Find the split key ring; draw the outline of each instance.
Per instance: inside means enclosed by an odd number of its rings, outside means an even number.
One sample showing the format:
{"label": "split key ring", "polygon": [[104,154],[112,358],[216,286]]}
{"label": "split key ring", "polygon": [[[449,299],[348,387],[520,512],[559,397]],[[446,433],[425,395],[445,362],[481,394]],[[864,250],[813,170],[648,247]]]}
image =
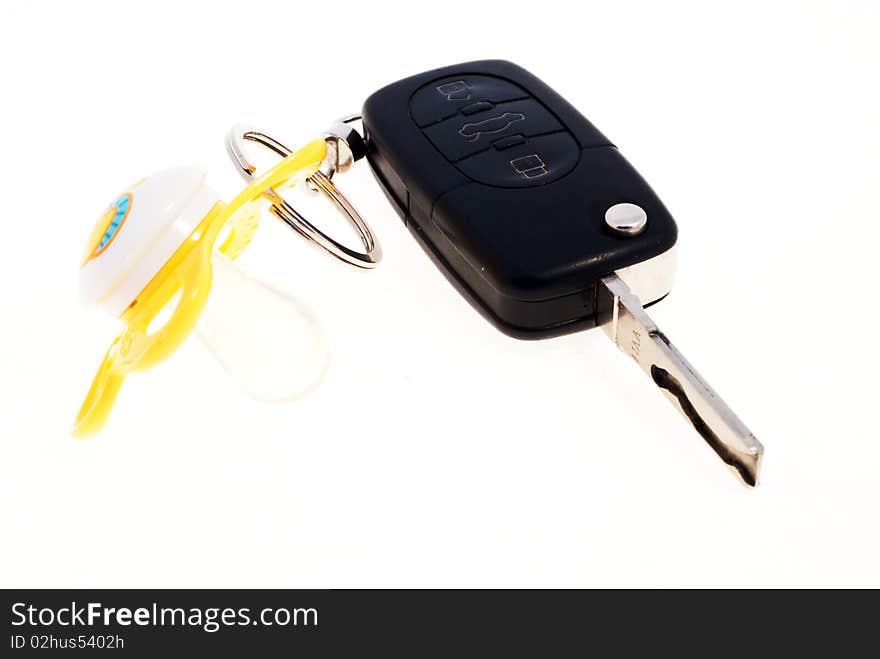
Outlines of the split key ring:
{"label": "split key ring", "polygon": [[[337,171],[346,171],[363,153],[363,140],[357,132],[348,128],[348,124],[360,117],[353,116],[340,121],[335,128],[344,129],[325,132],[324,137],[327,144],[327,155],[320,168],[304,180],[313,189],[321,192],[342,214],[356,232],[363,246],[363,252],[349,248],[325,233],[302,215],[273,188],[268,188],[264,194],[272,203],[271,211],[287,225],[337,258],[348,264],[365,269],[374,268],[381,259],[381,249],[370,228],[352,204],[334,184],[331,179]],[[272,151],[284,159],[294,152],[274,138],[248,125],[236,124],[227,135],[227,147],[229,153],[245,180],[250,181],[256,177],[256,168],[247,158],[244,152],[244,141],[254,142]]]}

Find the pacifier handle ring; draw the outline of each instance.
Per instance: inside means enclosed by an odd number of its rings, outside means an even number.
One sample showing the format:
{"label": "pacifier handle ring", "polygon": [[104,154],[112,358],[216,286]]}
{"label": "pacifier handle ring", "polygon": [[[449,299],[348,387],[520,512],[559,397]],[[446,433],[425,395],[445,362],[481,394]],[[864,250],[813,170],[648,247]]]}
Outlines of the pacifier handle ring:
{"label": "pacifier handle ring", "polygon": [[[308,220],[288,202],[273,188],[267,188],[264,194],[272,203],[272,212],[287,225],[337,258],[350,265],[367,269],[373,269],[381,259],[381,249],[370,228],[352,204],[332,182],[331,178],[337,167],[338,147],[333,136],[327,135],[325,139],[328,149],[329,170],[327,174],[318,169],[305,180],[323,194],[342,214],[357,233],[364,248],[362,252],[349,248],[328,235]],[[244,141],[252,141],[272,151],[283,158],[291,154],[292,150],[276,139],[250,126],[239,124],[231,129],[227,136],[227,149],[237,168],[247,182],[256,178],[256,168],[247,158],[244,152]]]}

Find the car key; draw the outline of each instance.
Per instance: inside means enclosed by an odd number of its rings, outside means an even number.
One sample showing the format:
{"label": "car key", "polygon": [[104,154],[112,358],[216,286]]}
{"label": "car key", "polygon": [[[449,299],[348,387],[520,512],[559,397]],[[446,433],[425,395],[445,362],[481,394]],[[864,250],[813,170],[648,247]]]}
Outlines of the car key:
{"label": "car key", "polygon": [[512,63],[492,60],[472,62],[431,71],[398,81],[370,95],[363,108],[367,159],[376,178],[414,237],[462,295],[498,329],[517,338],[540,339],[600,326],[623,352],[631,356],[688,420],[720,458],[750,486],[756,485],[763,448],[754,436],[681,355],[643,310],[664,297],[671,289],[677,232],[674,220],[654,192],[614,145],[571,105],[531,73]]}

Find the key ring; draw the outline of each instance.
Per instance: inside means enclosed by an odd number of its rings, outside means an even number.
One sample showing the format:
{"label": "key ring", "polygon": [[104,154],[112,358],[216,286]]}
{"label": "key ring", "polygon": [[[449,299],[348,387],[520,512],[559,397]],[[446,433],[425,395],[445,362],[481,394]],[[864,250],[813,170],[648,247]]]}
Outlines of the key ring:
{"label": "key ring", "polygon": [[[361,252],[347,247],[325,233],[302,215],[273,188],[267,188],[263,194],[272,202],[271,211],[287,225],[337,258],[353,266],[368,269],[374,268],[381,259],[381,249],[367,224],[346,197],[330,180],[337,171],[344,171],[352,165],[356,156],[352,149],[362,146],[362,138],[352,129],[348,129],[348,124],[360,117],[354,115],[340,121],[335,128],[342,129],[325,133],[324,137],[327,147],[327,154],[320,168],[306,178],[306,183],[329,199],[356,231],[365,251]],[[293,151],[276,139],[246,124],[236,124],[227,135],[227,149],[239,171],[248,182],[256,177],[256,169],[244,153],[244,141],[254,142],[272,151],[284,159]],[[343,131],[352,139],[350,143]]]}

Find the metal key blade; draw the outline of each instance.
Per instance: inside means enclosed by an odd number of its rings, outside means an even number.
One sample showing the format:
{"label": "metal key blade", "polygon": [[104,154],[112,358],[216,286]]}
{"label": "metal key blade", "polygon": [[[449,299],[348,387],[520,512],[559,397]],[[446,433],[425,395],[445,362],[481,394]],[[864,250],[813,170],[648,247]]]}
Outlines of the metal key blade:
{"label": "metal key blade", "polygon": [[604,312],[600,318],[606,333],[622,352],[631,356],[688,420],[720,458],[736,472],[746,485],[756,486],[763,449],[762,445],[720,397],[705,381],[670,342],[644,310],[640,301],[617,274],[603,277],[599,289],[599,306]]}

